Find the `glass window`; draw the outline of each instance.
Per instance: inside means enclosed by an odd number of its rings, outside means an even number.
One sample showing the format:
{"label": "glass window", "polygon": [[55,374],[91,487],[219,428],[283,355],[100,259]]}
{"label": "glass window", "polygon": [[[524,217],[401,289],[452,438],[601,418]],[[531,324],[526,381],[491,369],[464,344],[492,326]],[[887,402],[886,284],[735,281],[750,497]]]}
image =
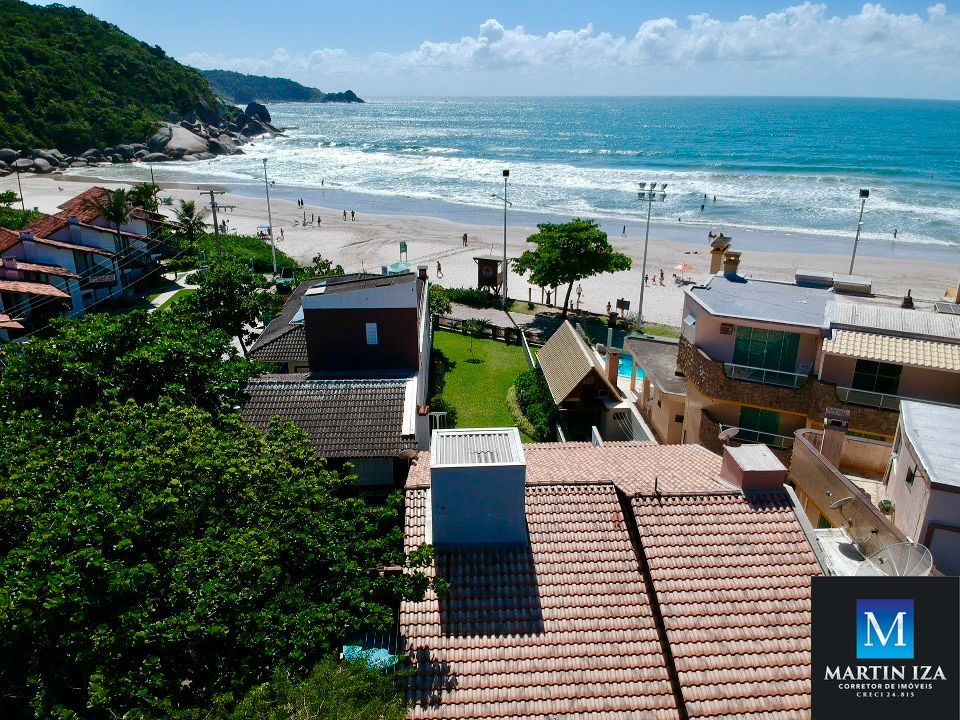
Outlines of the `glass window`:
{"label": "glass window", "polygon": [[377,323],[366,323],[366,341],[367,345],[378,345],[378,328]]}
{"label": "glass window", "polygon": [[795,372],[800,338],[799,334],[742,326],[737,326],[733,363],[759,368],[791,372]]}
{"label": "glass window", "polygon": [[905,478],[906,484],[911,487],[914,483],[916,475],[916,467],[911,467],[908,471]]}
{"label": "glass window", "polygon": [[854,389],[897,395],[902,370],[902,366],[894,364],[858,359],[856,365],[852,385]]}
{"label": "glass window", "polygon": [[777,412],[744,406],[741,408],[739,425],[742,429],[742,440],[749,442],[772,443],[779,430],[780,417]]}

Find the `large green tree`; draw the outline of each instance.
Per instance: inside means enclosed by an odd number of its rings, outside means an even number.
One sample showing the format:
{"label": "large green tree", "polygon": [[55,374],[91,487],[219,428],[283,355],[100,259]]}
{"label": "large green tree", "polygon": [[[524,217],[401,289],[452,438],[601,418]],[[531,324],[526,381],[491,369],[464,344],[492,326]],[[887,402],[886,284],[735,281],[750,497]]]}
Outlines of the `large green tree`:
{"label": "large green tree", "polygon": [[225,334],[200,324],[185,322],[173,313],[135,311],[116,315],[102,313],[90,314],[78,319],[54,321],[54,332],[50,337],[33,339],[30,343],[9,344],[0,349],[0,357],[5,365],[0,381],[0,413],[12,413],[35,409],[50,419],[70,419],[79,409],[132,399],[139,403],[151,403],[168,396],[178,402],[193,404],[212,412],[220,412],[239,404],[247,380],[258,371],[256,366],[239,357]]}
{"label": "large green tree", "polygon": [[181,200],[178,207],[174,211],[174,236],[182,249],[187,249],[194,251],[198,240],[206,233],[206,222],[207,208],[199,208],[194,200]]}
{"label": "large green tree", "polygon": [[152,182],[144,182],[133,185],[127,193],[128,199],[132,206],[152,212],[158,212],[159,206],[158,195],[161,189]]}
{"label": "large green tree", "polygon": [[[202,718],[219,696],[240,693],[281,666],[302,674],[354,633],[389,631],[393,622],[392,605],[402,598],[421,597],[429,581],[421,573],[382,574],[381,567],[404,564],[399,496],[378,507],[343,493],[345,481],[325,467],[300,429],[281,424],[266,433],[247,427],[235,413],[218,416],[164,399],[154,405],[120,404],[80,410],[71,422],[53,422],[38,411],[4,414],[0,466],[0,717],[16,720],[31,718]],[[426,550],[415,556],[420,564],[430,559]]]}
{"label": "large green tree", "polygon": [[629,270],[633,261],[627,256],[614,251],[605,232],[601,230],[596,221],[577,219],[561,224],[546,223],[538,224],[538,232],[528,238],[527,242],[535,244],[537,249],[525,251],[514,263],[515,270],[522,274],[529,273],[531,282],[542,287],[567,287],[561,316],[566,318],[571,292],[575,282],[594,275]]}
{"label": "large green tree", "polygon": [[264,292],[269,285],[262,276],[252,273],[242,264],[233,260],[221,260],[200,273],[199,287],[192,293],[177,302],[177,309],[183,322],[196,321],[222,331],[238,340],[245,356],[246,342],[251,334],[249,328],[260,319],[271,298]]}

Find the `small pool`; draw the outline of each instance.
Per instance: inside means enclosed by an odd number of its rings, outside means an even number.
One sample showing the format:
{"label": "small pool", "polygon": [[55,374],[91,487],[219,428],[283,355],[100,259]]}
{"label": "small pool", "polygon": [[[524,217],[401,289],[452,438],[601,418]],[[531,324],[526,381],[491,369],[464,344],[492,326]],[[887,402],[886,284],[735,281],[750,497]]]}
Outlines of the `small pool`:
{"label": "small pool", "polygon": [[[618,375],[622,377],[630,378],[633,370],[633,356],[625,352],[619,357]],[[638,368],[637,373],[637,380],[642,379],[644,376],[643,370]]]}

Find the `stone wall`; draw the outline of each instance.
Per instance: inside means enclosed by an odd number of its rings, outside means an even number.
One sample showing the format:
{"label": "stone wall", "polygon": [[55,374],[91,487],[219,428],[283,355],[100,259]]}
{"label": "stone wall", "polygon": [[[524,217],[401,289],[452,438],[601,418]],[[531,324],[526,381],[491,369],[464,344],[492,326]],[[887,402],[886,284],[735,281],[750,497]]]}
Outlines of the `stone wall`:
{"label": "stone wall", "polygon": [[852,430],[892,436],[895,432],[899,416],[898,412],[842,403],[837,394],[835,385],[824,383],[812,377],[801,387],[797,389],[731,379],[726,376],[722,363],[713,361],[682,336],[679,341],[677,367],[705,396],[738,404],[754,405],[805,415],[810,422],[822,423],[827,407],[841,407],[851,410],[850,426]]}

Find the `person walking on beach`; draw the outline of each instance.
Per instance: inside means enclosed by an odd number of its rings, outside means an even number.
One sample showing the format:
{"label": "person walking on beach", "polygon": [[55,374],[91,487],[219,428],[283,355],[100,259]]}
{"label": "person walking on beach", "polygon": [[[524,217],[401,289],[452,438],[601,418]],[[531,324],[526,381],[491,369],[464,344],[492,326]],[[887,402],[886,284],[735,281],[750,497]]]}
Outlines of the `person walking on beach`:
{"label": "person walking on beach", "polygon": [[351,217],[351,221],[354,221],[355,219],[355,213],[352,209],[350,213]]}
{"label": "person walking on beach", "polygon": [[436,274],[437,278],[443,278],[443,274],[441,264],[438,260],[436,267]]}
{"label": "person walking on beach", "polygon": [[607,305],[606,306],[606,311],[607,315],[610,315],[612,311],[612,307],[610,302],[608,301]]}
{"label": "person walking on beach", "polygon": [[283,241],[284,239],[284,231],[282,227],[280,230],[280,240]]}
{"label": "person walking on beach", "polygon": [[468,234],[465,232],[462,237],[462,243],[463,247],[467,247],[468,245]]}
{"label": "person walking on beach", "polygon": [[626,232],[626,227],[624,224],[622,232],[622,236],[624,236],[625,238]]}
{"label": "person walking on beach", "polygon": [[664,285],[664,270],[661,268],[659,272],[660,286]]}
{"label": "person walking on beach", "polygon": [[345,210],[343,210],[343,220],[346,221],[347,217],[347,211]]}

